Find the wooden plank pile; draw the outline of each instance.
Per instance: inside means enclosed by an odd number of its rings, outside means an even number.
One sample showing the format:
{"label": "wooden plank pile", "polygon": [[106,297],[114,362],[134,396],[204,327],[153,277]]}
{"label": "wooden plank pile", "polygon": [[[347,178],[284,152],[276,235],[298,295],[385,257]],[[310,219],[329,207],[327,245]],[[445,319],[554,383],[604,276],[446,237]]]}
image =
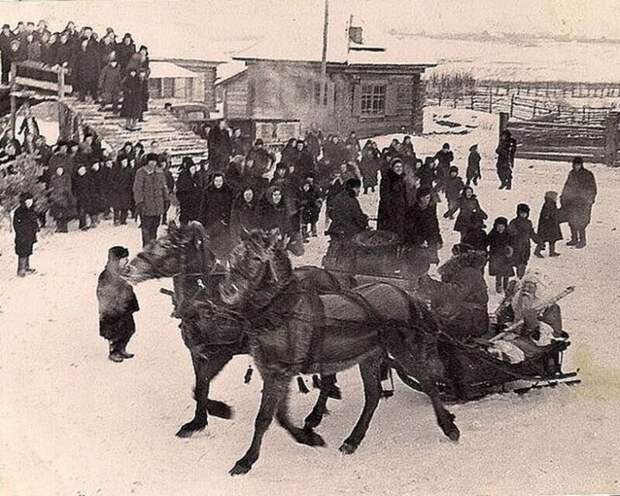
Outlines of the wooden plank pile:
{"label": "wooden plank pile", "polygon": [[200,159],[207,157],[207,141],[203,139],[191,131],[188,126],[169,112],[162,109],[151,109],[144,114],[145,122],[139,123],[141,129],[134,131],[125,130],[125,120],[108,112],[100,112],[96,103],[81,102],[75,98],[66,98],[61,102],[80,119],[82,125],[90,128],[101,138],[103,145],[114,151],[119,151],[126,142],[134,143],[141,141],[147,148],[153,140],[157,140],[162,150],[167,150],[175,164],[180,162],[185,155]]}

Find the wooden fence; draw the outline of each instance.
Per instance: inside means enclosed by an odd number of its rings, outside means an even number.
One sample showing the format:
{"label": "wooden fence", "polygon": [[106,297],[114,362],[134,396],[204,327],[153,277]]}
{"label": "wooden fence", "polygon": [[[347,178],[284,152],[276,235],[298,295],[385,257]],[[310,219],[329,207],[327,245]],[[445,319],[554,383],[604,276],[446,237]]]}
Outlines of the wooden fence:
{"label": "wooden fence", "polygon": [[603,125],[571,124],[531,120],[527,121],[510,118],[508,113],[502,112],[500,116],[500,133],[507,128],[517,140],[517,158],[570,162],[576,156],[581,156],[586,162],[603,163],[615,167],[620,166],[619,154],[620,134],[620,112],[610,112]]}
{"label": "wooden fence", "polygon": [[579,107],[557,104],[549,100],[545,100],[533,97],[522,97],[515,95],[496,95],[492,93],[444,98],[440,97],[426,97],[426,105],[442,106],[452,108],[465,109],[490,113],[498,113],[507,112],[511,118],[526,120],[554,121],[560,123],[578,123],[590,125],[603,125],[608,115],[615,110],[611,107],[601,107],[583,106]]}

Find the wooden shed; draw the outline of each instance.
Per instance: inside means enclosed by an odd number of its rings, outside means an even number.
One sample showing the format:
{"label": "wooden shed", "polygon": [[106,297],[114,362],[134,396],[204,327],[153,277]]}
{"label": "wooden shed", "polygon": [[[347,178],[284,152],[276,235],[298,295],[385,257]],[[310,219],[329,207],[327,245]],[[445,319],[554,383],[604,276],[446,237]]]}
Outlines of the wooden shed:
{"label": "wooden shed", "polygon": [[245,63],[245,69],[215,83],[222,93],[224,117],[232,120],[277,121],[300,120],[302,130],[315,124],[325,132],[333,132],[343,135],[354,129],[360,137],[402,131],[413,133],[422,133],[422,110],[424,103],[424,84],[420,77],[428,67],[435,67],[434,63],[413,60],[409,54],[392,54],[380,46],[364,44],[362,29],[348,27],[345,42],[339,44],[337,38],[328,47],[326,92],[321,102],[321,43],[316,43],[316,36],[305,37],[303,33],[293,34],[293,39],[287,41],[281,36],[276,40],[266,40],[232,58]]}

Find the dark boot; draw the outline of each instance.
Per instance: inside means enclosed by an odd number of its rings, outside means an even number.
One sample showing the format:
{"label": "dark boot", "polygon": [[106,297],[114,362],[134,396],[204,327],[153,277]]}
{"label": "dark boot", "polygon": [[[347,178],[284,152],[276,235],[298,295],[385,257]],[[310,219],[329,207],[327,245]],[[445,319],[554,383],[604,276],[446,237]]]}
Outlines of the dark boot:
{"label": "dark boot", "polygon": [[118,353],[122,358],[127,359],[133,358],[135,355],[131,353],[128,353],[123,347]]}
{"label": "dark boot", "polygon": [[551,257],[557,257],[561,255],[555,250],[555,242],[550,242],[549,245],[550,252],[549,255]]}
{"label": "dark boot", "polygon": [[20,277],[25,277],[26,275],[26,263],[25,261],[26,257],[18,257],[18,262],[17,275]]}
{"label": "dark boot", "polygon": [[576,229],[574,227],[570,226],[571,236],[571,240],[565,245],[570,246],[576,246],[578,242],[578,233]]}
{"label": "dark boot", "polygon": [[539,258],[544,258],[543,254],[542,253],[542,245],[537,245],[534,251],[534,255]]}
{"label": "dark boot", "polygon": [[29,257],[25,257],[25,270],[27,274],[32,274],[36,272],[36,269],[31,268],[29,262]]}
{"label": "dark boot", "polygon": [[577,232],[578,237],[578,241],[575,247],[579,249],[584,248],[586,245],[586,236],[585,229],[582,229]]}

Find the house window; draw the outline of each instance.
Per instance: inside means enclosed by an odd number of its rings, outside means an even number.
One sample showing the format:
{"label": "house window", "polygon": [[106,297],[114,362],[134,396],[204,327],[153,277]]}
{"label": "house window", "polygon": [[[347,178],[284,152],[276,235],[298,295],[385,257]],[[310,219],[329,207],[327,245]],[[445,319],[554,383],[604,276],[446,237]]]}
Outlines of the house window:
{"label": "house window", "polygon": [[[321,82],[316,80],[313,84],[313,100],[315,105],[318,106],[320,105]],[[323,106],[327,106],[328,99],[328,95],[327,87],[326,87],[323,100]]]}
{"label": "house window", "polygon": [[362,85],[361,94],[361,115],[384,115],[385,111],[386,89],[386,85],[372,84]]}
{"label": "house window", "polygon": [[161,96],[162,88],[161,79],[157,78],[153,78],[155,79],[149,79],[149,95],[153,98],[160,98]]}
{"label": "house window", "polygon": [[172,78],[163,78],[163,83],[162,94],[163,98],[172,98],[174,95],[174,79]]}

